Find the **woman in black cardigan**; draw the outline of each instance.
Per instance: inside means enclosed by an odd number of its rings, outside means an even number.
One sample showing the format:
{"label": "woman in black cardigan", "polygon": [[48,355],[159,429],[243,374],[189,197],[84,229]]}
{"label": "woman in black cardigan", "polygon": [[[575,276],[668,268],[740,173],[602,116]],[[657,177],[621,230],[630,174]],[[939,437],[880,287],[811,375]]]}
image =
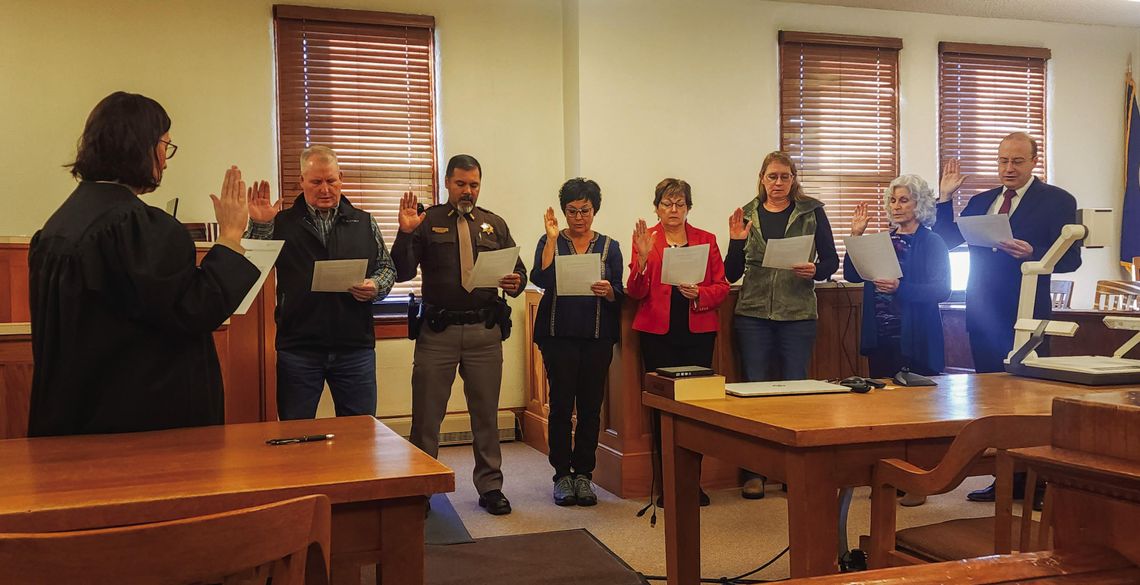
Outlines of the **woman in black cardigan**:
{"label": "woman in black cardigan", "polygon": [[[950,296],[950,272],[948,251],[943,239],[926,227],[934,223],[936,197],[926,182],[916,175],[902,175],[891,182],[884,194],[885,209],[891,225],[891,240],[900,263],[903,275],[901,279],[868,281],[864,283],[863,321],[860,352],[868,357],[871,377],[890,377],[904,367],[923,375],[939,374],[944,366],[944,346],[939,304]],[[867,204],[863,202],[856,207],[852,222],[852,236],[862,235],[869,223]],[[844,278],[850,282],[864,282],[848,255],[844,260]]]}

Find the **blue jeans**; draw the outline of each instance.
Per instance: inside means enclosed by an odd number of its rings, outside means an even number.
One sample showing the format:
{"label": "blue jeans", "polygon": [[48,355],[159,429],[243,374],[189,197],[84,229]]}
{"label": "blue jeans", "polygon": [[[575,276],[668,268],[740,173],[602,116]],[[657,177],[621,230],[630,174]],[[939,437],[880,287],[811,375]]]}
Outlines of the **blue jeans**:
{"label": "blue jeans", "polygon": [[366,415],[375,416],[377,403],[376,360],[374,348],[361,349],[331,350],[277,350],[277,401],[278,415],[281,420],[310,419],[315,417],[319,401],[326,381],[331,391],[337,416]]}
{"label": "blue jeans", "polygon": [[[807,379],[809,365],[816,336],[817,321],[813,319],[792,321],[781,321],[734,315],[734,326],[740,350],[742,374],[746,381],[793,380]],[[779,372],[773,372],[773,366],[779,367]]]}

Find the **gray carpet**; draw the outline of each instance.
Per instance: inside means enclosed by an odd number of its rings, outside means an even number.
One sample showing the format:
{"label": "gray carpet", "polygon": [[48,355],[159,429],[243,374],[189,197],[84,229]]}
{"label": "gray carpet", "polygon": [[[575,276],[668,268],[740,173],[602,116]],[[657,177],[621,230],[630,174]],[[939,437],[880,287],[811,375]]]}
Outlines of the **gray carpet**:
{"label": "gray carpet", "polygon": [[473,583],[503,585],[646,585],[647,582],[585,529],[559,531],[483,538],[471,544],[451,546],[426,546],[426,585],[468,585]]}
{"label": "gray carpet", "polygon": [[431,498],[431,509],[425,520],[425,545],[448,545],[470,543],[474,542],[462,520],[452,505],[446,494],[434,494]]}

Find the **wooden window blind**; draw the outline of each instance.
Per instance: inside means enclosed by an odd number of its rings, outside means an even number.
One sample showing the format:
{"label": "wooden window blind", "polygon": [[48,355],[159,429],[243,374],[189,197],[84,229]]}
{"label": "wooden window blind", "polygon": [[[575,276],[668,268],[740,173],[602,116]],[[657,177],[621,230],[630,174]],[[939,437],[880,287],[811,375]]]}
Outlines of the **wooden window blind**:
{"label": "wooden window blind", "polygon": [[807,194],[823,201],[841,259],[845,251],[842,241],[850,232],[852,214],[857,203],[867,201],[874,212],[868,233],[887,228],[887,221],[881,203],[883,191],[898,174],[898,54],[902,46],[902,39],[780,31],[781,106],[780,119],[781,146],[796,162],[800,182]]}
{"label": "wooden window blind", "polygon": [[959,213],[973,195],[998,186],[997,149],[1003,137],[1015,131],[1026,132],[1037,139],[1039,162],[1033,173],[1045,180],[1047,60],[1051,57],[1049,49],[941,42],[939,46],[939,152],[942,165],[948,158],[958,158],[962,173],[969,176],[955,195],[955,211]]}
{"label": "wooden window blind", "polygon": [[[412,190],[426,205],[435,201],[437,169],[434,94],[434,19],[430,17],[363,11],[275,5],[274,14],[277,69],[279,180],[287,206],[299,193],[300,153],[313,144],[335,149],[343,176],[343,194],[357,207],[373,214],[390,250],[398,230],[397,214],[402,193]],[[389,296],[419,292],[419,275],[414,280],[396,284]]]}

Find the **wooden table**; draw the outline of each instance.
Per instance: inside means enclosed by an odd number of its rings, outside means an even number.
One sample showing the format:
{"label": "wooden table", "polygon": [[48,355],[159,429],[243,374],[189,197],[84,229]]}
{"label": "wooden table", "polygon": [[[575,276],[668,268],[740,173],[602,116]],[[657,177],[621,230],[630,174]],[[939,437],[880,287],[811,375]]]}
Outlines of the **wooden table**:
{"label": "wooden table", "polygon": [[709,401],[681,402],[643,392],[644,404],[661,411],[666,523],[667,572],[670,584],[697,584],[700,566],[699,513],[696,478],[699,453],[708,454],[787,483],[791,576],[803,577],[837,572],[838,495],[840,488],[870,485],[874,463],[883,458],[901,458],[926,467],[936,463],[960,429],[968,422],[980,417],[1001,414],[1038,414],[1048,417],[1053,397],[1116,390],[1115,386],[1097,388],[1016,377],[1006,374],[939,376],[937,387],[889,388],[865,394],[836,394],[743,399],[732,397]]}
{"label": "wooden table", "polygon": [[[454,490],[454,473],[369,416],[242,424],[140,433],[0,440],[0,466],[5,480],[0,495],[0,532],[61,531],[144,523],[218,512],[317,493],[327,494],[332,503],[331,567],[334,583],[360,584],[360,566],[377,563],[377,580],[384,584],[422,584],[424,577],[424,497]],[[336,437],[329,441],[269,446],[266,439],[332,432]]]}

